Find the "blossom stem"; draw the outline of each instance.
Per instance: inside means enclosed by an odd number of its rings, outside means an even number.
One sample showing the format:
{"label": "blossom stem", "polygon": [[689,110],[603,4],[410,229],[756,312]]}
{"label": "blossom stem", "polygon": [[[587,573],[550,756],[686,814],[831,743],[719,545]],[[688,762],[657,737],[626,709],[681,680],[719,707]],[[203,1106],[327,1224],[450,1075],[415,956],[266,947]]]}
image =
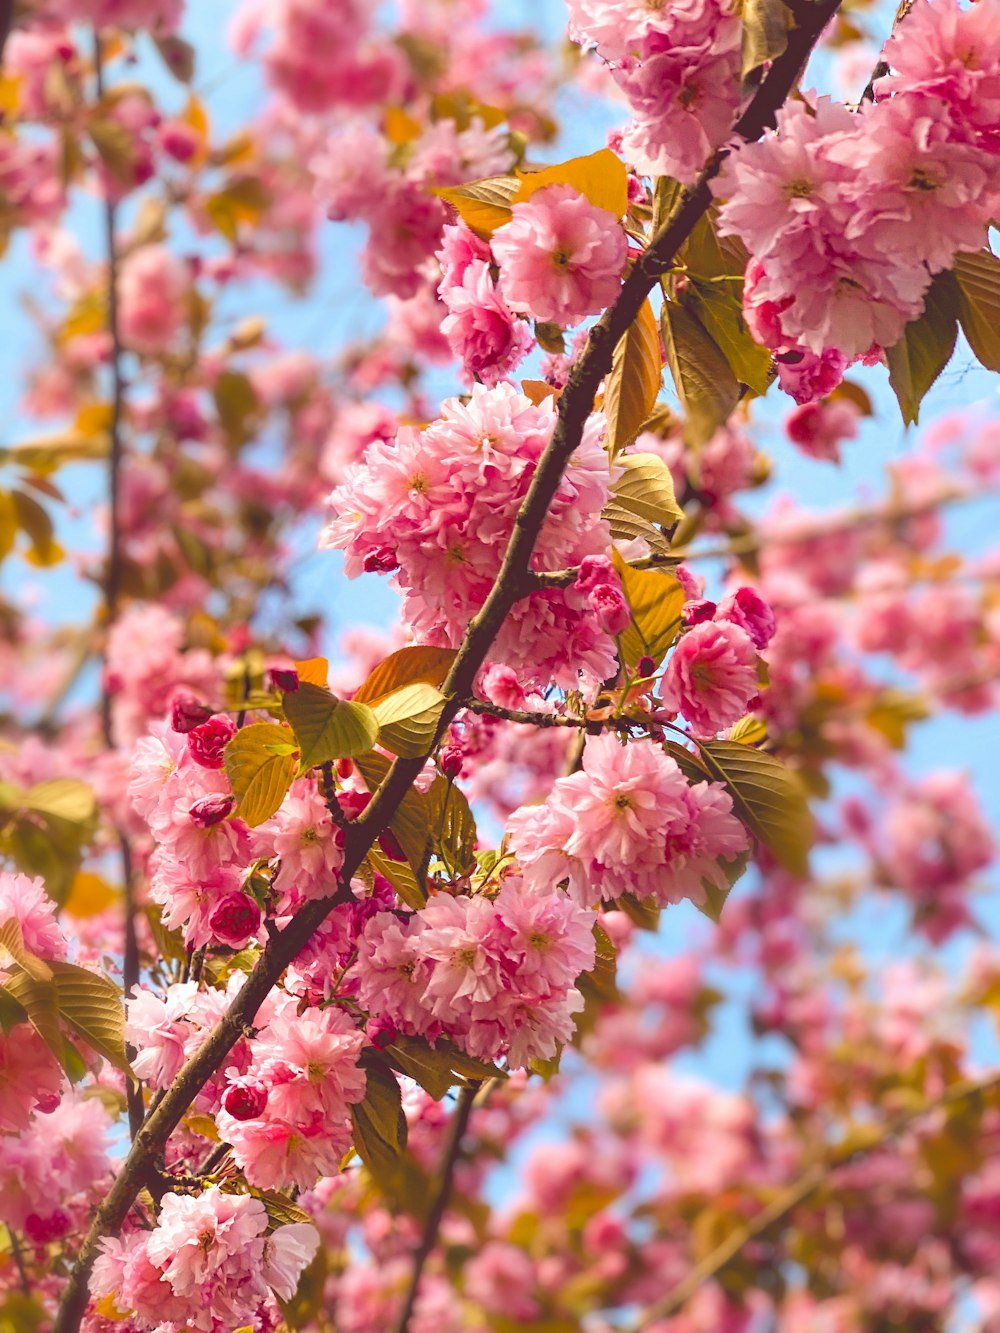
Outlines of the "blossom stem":
{"label": "blossom stem", "polygon": [[[436,737],[443,735],[468,695],[507,614],[522,595],[540,529],[570,457],[580,442],[601,381],[610,370],[615,346],[637,317],[646,298],[711,205],[710,181],[717,175],[728,152],[725,147],[718,150],[628,274],[617,299],[591,330],[586,348],[573,367],[559,403],[557,422],[517,515],[497,579],[481,610],[472,620],[442,690],[449,700],[442,713]],[[280,933],[269,939],[244,985],[196,1053],[185,1063],[157,1108],[146,1117],[116,1178],[95,1215],[65,1289],[52,1333],[77,1333],[86,1308],[90,1273],[103,1237],[118,1230],[146,1178],[150,1166],[200,1090],[252,1022],[268,993],[334,907],[350,899],[350,881],[379,835],[384,832],[425,763],[425,757],[395,760],[368,806],[349,827],[338,889],[332,897],[307,903]],[[790,34],[786,50],[776,59],[734,129],[734,135],[750,142],[774,124],[775,115],[794,85],[813,46],[842,0],[803,0],[796,7],[797,26]]]}
{"label": "blossom stem", "polygon": [[480,1085],[474,1082],[461,1090],[452,1116],[439,1170],[438,1187],[425,1221],[419,1245],[414,1253],[410,1279],[400,1314],[393,1333],[408,1333],[424,1269],[429,1258],[437,1244],[441,1224],[452,1193],[455,1169]]}

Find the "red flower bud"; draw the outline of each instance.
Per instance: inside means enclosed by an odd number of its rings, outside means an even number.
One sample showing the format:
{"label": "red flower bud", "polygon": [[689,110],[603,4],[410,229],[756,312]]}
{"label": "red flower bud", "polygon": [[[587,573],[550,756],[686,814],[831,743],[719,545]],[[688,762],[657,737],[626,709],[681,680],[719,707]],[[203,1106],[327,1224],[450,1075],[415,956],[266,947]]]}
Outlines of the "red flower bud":
{"label": "red flower bud", "polygon": [[287,668],[271,667],[269,671],[270,680],[274,688],[283,693],[295,693],[299,687],[299,679],[298,672],[293,668]]}
{"label": "red flower bud", "polygon": [[692,626],[712,619],[716,610],[716,603],[706,599],[693,599],[685,603],[681,612],[681,619],[685,625]]}
{"label": "red flower bud", "polygon": [[245,1078],[232,1083],[227,1089],[222,1099],[223,1108],[235,1119],[245,1121],[258,1118],[266,1106],[268,1094],[263,1084],[251,1078]]}
{"label": "red flower bud", "polygon": [[390,1045],[396,1039],[397,1031],[390,1020],[380,1017],[370,1018],[366,1026],[366,1034],[376,1050],[383,1050]]}
{"label": "red flower bud", "polygon": [[171,702],[170,724],[173,730],[179,733],[188,733],[205,722],[212,714],[210,708],[190,693],[178,693]]}
{"label": "red flower bud", "polygon": [[637,661],[636,670],[640,678],[650,677],[654,674],[656,667],[655,660],[650,656],[643,656]]}
{"label": "red flower bud", "polygon": [[245,893],[232,892],[225,895],[214,908],[209,919],[209,925],[217,939],[224,944],[236,948],[242,947],[256,934],[261,922],[261,910],[257,903]]}
{"label": "red flower bud", "polygon": [[454,780],[461,775],[464,759],[461,749],[455,746],[447,746],[440,755],[440,766],[442,771],[447,778]]}
{"label": "red flower bud", "polygon": [[368,553],[363,560],[363,568],[365,572],[386,573],[392,572],[400,566],[394,549],[386,545]]}
{"label": "red flower bud", "polygon": [[193,823],[204,829],[215,826],[228,816],[235,806],[235,797],[223,795],[215,795],[202,798],[195,802],[190,808],[189,813]]}
{"label": "red flower bud", "polygon": [[188,732],[188,748],[193,760],[201,766],[210,769],[221,769],[224,763],[223,752],[226,744],[236,733],[236,723],[225,714],[217,714]]}

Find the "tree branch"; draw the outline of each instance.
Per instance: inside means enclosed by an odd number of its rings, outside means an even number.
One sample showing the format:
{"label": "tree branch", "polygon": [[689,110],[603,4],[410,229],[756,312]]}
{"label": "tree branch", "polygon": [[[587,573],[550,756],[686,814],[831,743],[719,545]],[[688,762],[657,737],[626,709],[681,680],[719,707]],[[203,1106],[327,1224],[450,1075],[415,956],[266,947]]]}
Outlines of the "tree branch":
{"label": "tree branch", "polygon": [[861,1147],[832,1153],[827,1159],[813,1164],[770,1204],[732,1232],[662,1299],[645,1310],[638,1320],[629,1326],[633,1333],[639,1333],[654,1321],[668,1318],[678,1313],[703,1284],[715,1278],[752,1241],[780,1222],[784,1221],[840,1168],[885,1146],[915,1124],[934,1112],[972,1098],[1000,1086],[1000,1072],[995,1072],[981,1079],[954,1085],[939,1097],[921,1107],[892,1118],[875,1140]]}
{"label": "tree branch", "polygon": [[437,1243],[441,1224],[452,1193],[455,1169],[479,1088],[479,1083],[471,1083],[459,1093],[455,1111],[452,1116],[439,1170],[438,1188],[425,1222],[419,1245],[414,1253],[410,1280],[394,1333],[408,1333],[424,1268]]}
{"label": "tree branch", "polygon": [[[122,428],[125,386],[122,370],[122,348],[119,324],[119,269],[117,245],[117,206],[107,187],[104,193],[104,222],[108,275],[107,288],[108,330],[111,341],[112,404],[109,428],[110,446],[108,467],[109,517],[109,543],[104,582],[104,605],[105,613],[101,708],[103,738],[107,750],[115,749],[111,696],[107,683],[107,645],[110,632],[118,616],[122,571],[122,544],[120,503],[121,475],[124,451]],[[135,919],[136,915],[135,888],[130,844],[123,830],[115,829],[119,847],[124,909],[123,990],[127,996],[139,982],[140,964]],[[141,1087],[130,1079],[125,1083],[130,1134],[134,1140],[145,1113]],[[98,101],[105,95],[102,40],[99,29],[94,29],[95,82]]]}
{"label": "tree branch", "polygon": [[[729,148],[716,150],[694,187],[684,192],[674,213],[633,266],[616,301],[592,328],[585,350],[574,366],[559,404],[556,424],[521,506],[496,580],[482,609],[471,622],[442,690],[450,699],[443,712],[437,736],[442,736],[466,697],[509,610],[522,595],[537,537],[566,465],[580,440],[602,378],[610,371],[614,348],[633,322],[660,275],[669,270],[678,251],[711,205],[710,181],[718,174]],[[149,1114],[89,1230],[68,1283],[52,1333],[77,1333],[86,1307],[89,1277],[102,1237],[118,1230],[144,1181],[150,1166],[206,1081],[216,1072],[274,985],[333,908],[350,898],[350,881],[379,835],[385,830],[426,760],[396,759],[368,806],[349,827],[339,887],[334,897],[307,903],[285,929],[270,939],[244,985],[198,1051],[185,1064],[156,1109]],[[750,142],[770,127],[839,0],[809,0],[799,6],[799,26],[791,32],[785,52],[775,60],[754,97],[734,128],[734,135]]]}
{"label": "tree branch", "polygon": [[[880,57],[873,70],[859,101],[859,107],[866,101],[875,102],[874,84],[890,73],[890,66],[885,61],[880,52]],[[894,20],[890,38],[913,6],[914,0],[900,0]]]}

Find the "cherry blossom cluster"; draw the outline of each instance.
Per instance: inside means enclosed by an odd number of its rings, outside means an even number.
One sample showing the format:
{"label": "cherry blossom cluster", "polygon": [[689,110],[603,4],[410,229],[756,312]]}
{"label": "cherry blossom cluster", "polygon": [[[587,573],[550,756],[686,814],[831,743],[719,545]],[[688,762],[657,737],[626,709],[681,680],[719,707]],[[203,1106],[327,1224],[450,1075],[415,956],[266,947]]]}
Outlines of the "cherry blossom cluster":
{"label": "cherry blossom cluster", "polygon": [[93,1274],[94,1296],[110,1298],[113,1309],[130,1311],[136,1328],[154,1331],[172,1323],[208,1333],[272,1320],[276,1312],[273,1295],[289,1300],[294,1295],[300,1274],[317,1251],[320,1237],[315,1227],[303,1222],[272,1226],[262,1200],[213,1186],[195,1195],[169,1194],[164,1197],[156,1225],[151,1231],[134,1230],[121,1239],[107,1238]]}
{"label": "cherry blossom cluster", "polygon": [[746,315],[756,338],[775,350],[778,366],[790,365],[789,384],[801,402],[828,392],[850,361],[897,342],[906,323],[920,315],[933,274],[950,268],[958,252],[980,250],[997,207],[995,83],[1000,73],[1000,8],[991,0],[964,9],[954,0],[918,0],[885,49],[885,59],[897,73],[877,86],[878,100],[855,112],[824,97],[789,103],[779,114],[777,134],[732,152],[715,187],[724,200],[720,215],[722,232],[739,236],[753,255],[745,292]]}
{"label": "cherry blossom cluster", "polygon": [[434,1038],[444,1033],[474,1057],[489,1060],[505,1057],[514,1069],[551,1057],[574,1035],[573,1017],[584,1005],[575,980],[593,966],[595,949],[593,933],[594,915],[557,889],[551,876],[544,884],[507,873],[495,897],[435,894],[424,908],[401,919],[393,913],[380,913],[369,920],[358,943],[357,978],[358,998],[387,1029]]}
{"label": "cherry blossom cluster", "polygon": [[711,152],[728,138],[740,102],[741,42],[742,25],[736,8],[716,0],[700,0],[684,5],[619,4],[616,0],[569,0],[571,24],[578,40],[595,45],[603,58],[610,62],[614,80],[626,97],[634,118],[617,139],[623,156],[644,176],[668,176],[691,184]]}
{"label": "cherry blossom cluster", "polygon": [[[536,405],[506,382],[491,388],[475,385],[467,401],[447,399],[440,419],[422,430],[403,426],[392,444],[376,442],[329,499],[334,515],[321,538],[325,547],[345,550],[347,575],[398,570],[404,622],[418,641],[455,647],[493,586],[517,511],[555,422],[555,410],[550,398]],[[573,588],[540,591],[518,603],[490,651],[494,660],[516,667],[526,680],[577,687],[579,671],[596,683],[614,673],[614,642],[603,631],[584,594]],[[600,515],[609,493],[608,457],[601,446],[602,418],[595,414],[561,481],[536,545],[534,567],[541,571],[577,566],[587,557],[606,554],[611,537]]]}
{"label": "cherry blossom cluster", "polygon": [[518,809],[508,820],[508,842],[523,868],[527,887],[539,892],[546,884],[565,881],[571,898],[585,905],[630,894],[666,905],[688,898],[697,904],[705,901],[706,884],[719,890],[727,884],[724,862],[738,857],[749,848],[747,832],[733,813],[731,796],[717,783],[689,784],[675,761],[653,742],[639,739],[623,747],[613,735],[588,738],[580,772],[557,780],[543,806]]}

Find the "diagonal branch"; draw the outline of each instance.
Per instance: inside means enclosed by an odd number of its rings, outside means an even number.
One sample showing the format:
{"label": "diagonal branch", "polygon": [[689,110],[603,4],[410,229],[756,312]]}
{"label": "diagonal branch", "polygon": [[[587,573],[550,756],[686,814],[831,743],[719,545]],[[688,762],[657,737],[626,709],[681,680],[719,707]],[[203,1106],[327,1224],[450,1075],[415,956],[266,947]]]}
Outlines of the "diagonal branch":
{"label": "diagonal branch", "polygon": [[[692,188],[683,192],[675,211],[633,266],[616,301],[591,330],[585,350],[573,368],[559,404],[556,424],[518,513],[498,576],[484,605],[471,622],[442,690],[449,698],[437,733],[441,736],[462,706],[509,610],[523,595],[537,538],[569,458],[579,444],[600,383],[611,368],[613,351],[661,275],[669,270],[677,253],[713,202],[710,187],[730,149],[724,147],[716,151]],[[52,1333],[77,1333],[87,1304],[89,1276],[103,1237],[117,1232],[146,1179],[150,1167],[205,1082],[216,1072],[274,985],[333,908],[350,898],[350,881],[379,835],[385,831],[426,760],[396,759],[369,805],[350,827],[338,891],[332,898],[307,903],[285,929],[269,940],[248,979],[199,1050],[186,1063],[163,1098],[139,1130],[121,1170],[95,1216],[68,1282]],[[734,130],[734,136],[751,142],[774,124],[776,113],[793,87],[819,35],[840,4],[840,0],[801,0],[785,52],[776,59]]]}

